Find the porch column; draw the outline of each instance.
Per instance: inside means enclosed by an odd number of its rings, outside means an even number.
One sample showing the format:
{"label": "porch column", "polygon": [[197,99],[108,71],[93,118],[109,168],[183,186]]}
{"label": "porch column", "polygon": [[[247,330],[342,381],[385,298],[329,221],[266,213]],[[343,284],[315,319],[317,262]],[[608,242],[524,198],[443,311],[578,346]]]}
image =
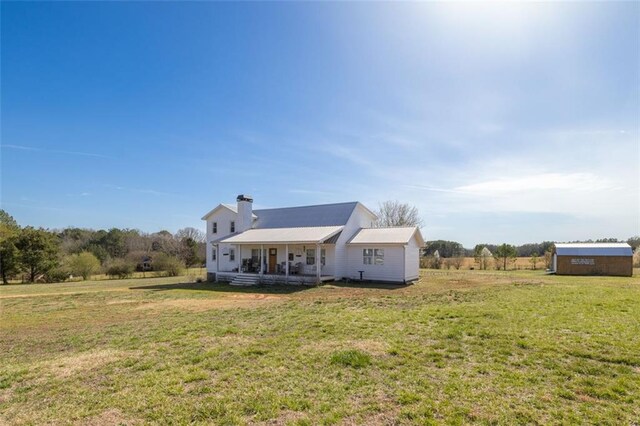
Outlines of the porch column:
{"label": "porch column", "polygon": [[288,244],[285,244],[285,273],[286,281],[288,284],[289,268],[289,259],[288,261],[289,255],[289,251]]}
{"label": "porch column", "polygon": [[241,268],[242,268],[242,252],[241,245],[239,245],[237,246],[238,250],[238,272],[241,273],[243,272]]}
{"label": "porch column", "polygon": [[264,247],[262,244],[260,247],[260,274],[263,275],[264,261]]}
{"label": "porch column", "polygon": [[320,244],[316,244],[316,268],[317,280],[319,284],[320,282],[321,273],[321,269],[320,258],[321,260],[320,253]]}

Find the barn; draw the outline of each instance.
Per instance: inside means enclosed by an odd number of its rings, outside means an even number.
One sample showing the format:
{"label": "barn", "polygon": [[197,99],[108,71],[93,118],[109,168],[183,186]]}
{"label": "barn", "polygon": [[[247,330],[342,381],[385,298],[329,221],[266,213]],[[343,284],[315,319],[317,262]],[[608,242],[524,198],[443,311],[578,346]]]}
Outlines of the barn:
{"label": "barn", "polygon": [[569,243],[561,244],[555,244],[553,255],[553,269],[557,275],[598,275],[629,276],[633,276],[633,252],[631,246],[626,243]]}

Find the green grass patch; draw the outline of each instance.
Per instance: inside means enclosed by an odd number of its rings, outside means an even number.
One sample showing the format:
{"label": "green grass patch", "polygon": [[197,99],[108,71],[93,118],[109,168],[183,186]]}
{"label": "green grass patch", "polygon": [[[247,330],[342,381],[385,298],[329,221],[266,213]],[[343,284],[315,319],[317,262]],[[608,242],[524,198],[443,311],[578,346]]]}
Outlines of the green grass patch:
{"label": "green grass patch", "polygon": [[332,364],[356,368],[363,368],[369,366],[371,363],[371,356],[364,352],[357,350],[346,350],[342,351],[338,351],[332,354],[330,360]]}
{"label": "green grass patch", "polygon": [[330,284],[315,288],[281,286],[250,288],[192,282],[189,277],[96,281],[72,283],[0,286],[0,424],[138,424],[171,422],[177,424],[557,424],[636,424],[640,415],[640,278],[547,276],[537,271],[442,271],[423,271],[420,281],[411,286]]}

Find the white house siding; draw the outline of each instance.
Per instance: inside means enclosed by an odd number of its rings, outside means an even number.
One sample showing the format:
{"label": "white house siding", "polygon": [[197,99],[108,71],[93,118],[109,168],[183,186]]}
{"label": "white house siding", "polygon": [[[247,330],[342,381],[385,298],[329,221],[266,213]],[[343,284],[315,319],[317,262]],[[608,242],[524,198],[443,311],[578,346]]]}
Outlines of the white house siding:
{"label": "white house siding", "polygon": [[368,228],[372,226],[375,218],[368,210],[358,203],[344,227],[344,228],[339,238],[336,242],[335,259],[336,257],[336,268],[335,273],[336,279],[340,279],[344,277],[351,277],[348,262],[347,248],[346,244],[355,234],[360,228]]}
{"label": "white house siding", "polygon": [[[216,261],[212,261],[212,246],[211,241],[220,239],[231,234],[230,229],[231,222],[237,220],[237,214],[226,208],[222,207],[217,212],[207,219],[206,223],[207,228],[206,232],[207,238],[207,245],[206,249],[207,259],[206,263],[208,272],[216,272]],[[228,256],[222,257],[222,250],[226,248],[228,251],[229,245],[221,244],[219,248],[218,254],[220,269],[222,272],[228,265]],[[212,226],[213,222],[217,222],[217,234],[212,234]]]}
{"label": "white house siding", "polygon": [[411,281],[415,280],[419,278],[419,259],[420,249],[417,243],[415,238],[412,238],[407,246],[404,247],[405,251],[405,281]]}
{"label": "white house siding", "polygon": [[[398,282],[405,282],[405,249],[403,245],[354,245],[347,247],[347,276],[352,279],[359,279],[359,271],[364,271],[363,276],[363,280]],[[363,249],[384,249],[384,265],[371,264],[366,266],[363,262]]]}

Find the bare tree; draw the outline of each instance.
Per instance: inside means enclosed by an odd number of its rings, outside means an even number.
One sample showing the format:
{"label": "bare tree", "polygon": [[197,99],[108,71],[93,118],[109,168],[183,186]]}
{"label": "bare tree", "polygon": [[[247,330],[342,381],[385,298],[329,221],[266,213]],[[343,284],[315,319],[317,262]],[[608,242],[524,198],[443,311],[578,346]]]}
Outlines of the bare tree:
{"label": "bare tree", "polygon": [[462,266],[464,262],[464,258],[462,255],[458,255],[452,258],[451,257],[452,267],[453,265],[456,270],[459,270]]}
{"label": "bare tree", "polygon": [[537,252],[534,252],[531,256],[529,260],[530,264],[532,265],[532,269],[535,270],[537,269],[537,265],[539,260],[539,256]]}
{"label": "bare tree", "polygon": [[422,226],[422,221],[419,216],[417,208],[406,203],[401,203],[398,201],[386,201],[380,204],[378,210],[375,212],[378,217],[376,224],[377,227],[408,226]]}
{"label": "bare tree", "polygon": [[138,252],[149,253],[152,249],[152,245],[153,241],[152,237],[145,233],[139,232],[129,232],[125,238],[125,243],[128,252]]}
{"label": "bare tree", "polygon": [[197,243],[201,243],[206,241],[206,236],[203,231],[192,227],[187,227],[181,229],[176,232],[175,237],[181,241],[187,239],[191,239]]}

